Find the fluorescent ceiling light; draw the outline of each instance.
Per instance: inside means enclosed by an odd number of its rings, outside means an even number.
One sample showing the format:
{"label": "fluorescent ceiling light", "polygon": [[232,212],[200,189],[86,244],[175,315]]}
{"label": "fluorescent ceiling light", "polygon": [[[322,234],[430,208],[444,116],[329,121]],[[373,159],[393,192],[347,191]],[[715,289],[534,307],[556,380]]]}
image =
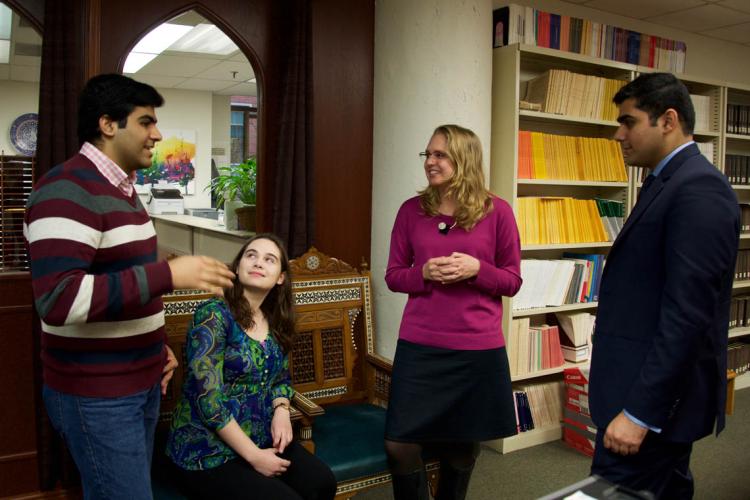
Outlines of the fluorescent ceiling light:
{"label": "fluorescent ceiling light", "polygon": [[123,73],[130,74],[136,73],[138,71],[152,60],[157,57],[157,54],[149,54],[145,53],[131,52],[126,59],[125,64],[123,69]]}
{"label": "fluorescent ceiling light", "polygon": [[246,83],[254,84],[256,83],[256,79],[254,76],[253,78],[246,81]]}
{"label": "fluorescent ceiling light", "polygon": [[167,48],[171,51],[175,51],[222,55],[227,55],[235,52],[238,48],[231,39],[224,34],[220,29],[211,24],[198,24],[188,33]]}
{"label": "fluorescent ceiling light", "polygon": [[144,36],[132,50],[132,52],[136,52],[152,54],[159,54],[192,29],[193,28],[189,26],[166,23],[163,23]]}
{"label": "fluorescent ceiling light", "polygon": [[0,3],[0,39],[5,40],[10,40],[11,32],[11,27],[12,13],[11,9],[4,4]]}
{"label": "fluorescent ceiling light", "polygon": [[163,23],[144,36],[131,51],[126,60],[123,70],[124,73],[135,73],[161,53],[170,45],[192,29],[190,26],[180,25],[167,23]]}

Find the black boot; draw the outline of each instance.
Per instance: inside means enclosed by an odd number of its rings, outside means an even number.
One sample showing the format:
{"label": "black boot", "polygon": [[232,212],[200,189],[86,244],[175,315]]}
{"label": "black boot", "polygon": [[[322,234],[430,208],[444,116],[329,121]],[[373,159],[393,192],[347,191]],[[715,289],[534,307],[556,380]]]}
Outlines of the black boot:
{"label": "black boot", "polygon": [[429,500],[426,473],[424,468],[409,474],[402,475],[392,474],[392,480],[394,496],[394,500]]}
{"label": "black boot", "polygon": [[435,500],[463,500],[465,499],[474,464],[473,463],[465,469],[458,469],[443,461],[440,462],[440,474],[438,484],[437,492]]}

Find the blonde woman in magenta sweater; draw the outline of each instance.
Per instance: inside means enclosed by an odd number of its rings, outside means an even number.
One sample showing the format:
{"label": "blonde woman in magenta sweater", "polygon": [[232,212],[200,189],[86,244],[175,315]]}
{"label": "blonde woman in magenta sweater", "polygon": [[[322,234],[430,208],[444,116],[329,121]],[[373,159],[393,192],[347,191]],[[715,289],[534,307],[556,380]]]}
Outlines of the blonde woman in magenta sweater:
{"label": "blonde woman in magenta sweater", "polygon": [[515,416],[508,363],[502,328],[502,296],[514,296],[521,287],[519,234],[511,207],[486,189],[484,181],[481,142],[472,131],[456,125],[444,125],[436,128],[422,156],[428,186],[400,207],[392,230],[389,260],[385,278],[389,289],[409,295],[402,319],[394,362],[392,385],[386,424],[385,444],[392,473],[395,499],[428,499],[423,452],[440,458],[440,480],[436,499],[464,499],[480,442],[516,434]]}

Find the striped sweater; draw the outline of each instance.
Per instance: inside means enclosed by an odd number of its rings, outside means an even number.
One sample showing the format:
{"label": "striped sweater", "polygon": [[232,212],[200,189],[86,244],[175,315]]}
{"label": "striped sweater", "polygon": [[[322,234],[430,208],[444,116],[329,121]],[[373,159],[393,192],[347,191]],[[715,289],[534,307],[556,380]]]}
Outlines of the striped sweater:
{"label": "striped sweater", "polygon": [[37,182],[27,204],[24,231],[29,247],[34,298],[42,329],[41,352],[44,383],[59,392],[92,397],[117,397],[132,394],[148,388],[158,382],[166,360],[163,305],[161,295],[172,290],[171,272],[166,261],[156,262],[156,234],[152,223],[137,194],[129,197],[108,181],[88,158],[79,154],[52,170]]}

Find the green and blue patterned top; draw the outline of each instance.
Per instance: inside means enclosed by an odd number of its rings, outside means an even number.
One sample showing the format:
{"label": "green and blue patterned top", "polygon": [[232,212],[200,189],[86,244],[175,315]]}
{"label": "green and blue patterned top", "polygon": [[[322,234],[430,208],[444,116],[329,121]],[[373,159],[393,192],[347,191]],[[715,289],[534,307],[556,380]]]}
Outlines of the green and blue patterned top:
{"label": "green and blue patterned top", "polygon": [[211,299],[200,305],[195,312],[188,333],[186,347],[187,364],[182,396],[174,411],[166,449],[168,455],[178,466],[188,470],[204,470],[219,466],[238,457],[235,453],[215,432],[228,424],[232,417],[259,448],[272,447],[270,428],[273,415],[272,400],[281,397],[292,399],[293,391],[290,380],[287,357],[271,334],[263,343],[249,337],[235,320],[224,301],[220,299]]}

